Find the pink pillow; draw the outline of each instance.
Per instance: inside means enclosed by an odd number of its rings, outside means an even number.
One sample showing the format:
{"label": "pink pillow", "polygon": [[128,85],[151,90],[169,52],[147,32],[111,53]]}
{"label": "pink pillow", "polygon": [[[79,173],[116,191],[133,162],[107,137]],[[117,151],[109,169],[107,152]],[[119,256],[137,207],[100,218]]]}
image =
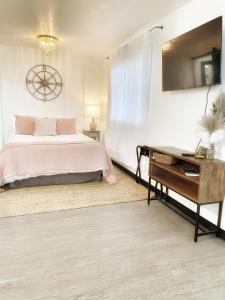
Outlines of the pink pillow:
{"label": "pink pillow", "polygon": [[33,135],[35,131],[35,117],[31,116],[15,115],[15,132],[16,134],[27,135]]}
{"label": "pink pillow", "polygon": [[36,118],[35,123],[35,131],[34,135],[37,136],[53,136],[57,135],[56,128],[56,119],[54,118]]}
{"label": "pink pillow", "polygon": [[57,123],[56,128],[57,134],[62,135],[72,135],[77,133],[76,128],[76,119],[74,118],[59,118],[58,120],[57,118]]}

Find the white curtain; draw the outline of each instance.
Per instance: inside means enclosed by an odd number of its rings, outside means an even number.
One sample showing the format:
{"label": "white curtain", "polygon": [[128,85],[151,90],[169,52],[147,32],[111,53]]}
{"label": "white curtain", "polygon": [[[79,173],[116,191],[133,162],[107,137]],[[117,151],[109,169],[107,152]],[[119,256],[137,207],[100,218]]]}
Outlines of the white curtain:
{"label": "white curtain", "polygon": [[149,116],[150,108],[150,93],[151,71],[152,43],[149,32],[131,42],[114,53],[111,59],[110,74],[110,87],[109,98],[108,119],[106,137],[106,146],[112,158],[131,168],[135,169],[136,163],[136,154],[135,150],[137,145],[149,144],[149,128],[150,120]]}

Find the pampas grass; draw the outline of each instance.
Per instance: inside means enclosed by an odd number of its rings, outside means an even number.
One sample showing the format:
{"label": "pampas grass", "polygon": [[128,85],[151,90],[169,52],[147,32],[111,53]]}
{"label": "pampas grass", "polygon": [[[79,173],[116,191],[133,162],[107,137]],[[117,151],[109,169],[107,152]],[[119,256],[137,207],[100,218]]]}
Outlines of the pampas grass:
{"label": "pampas grass", "polygon": [[222,129],[225,124],[225,93],[221,93],[216,99],[212,105],[212,108],[209,115],[204,115],[199,123],[202,129],[206,131],[211,135],[214,132],[218,130]]}
{"label": "pampas grass", "polygon": [[200,122],[200,126],[205,130],[211,135],[214,132],[222,128],[225,123],[225,120],[222,113],[215,113],[217,114],[212,114],[203,116]]}
{"label": "pampas grass", "polygon": [[225,119],[225,93],[221,93],[216,99],[212,106],[212,107],[211,113],[214,115],[218,114],[222,114]]}
{"label": "pampas grass", "polygon": [[219,142],[223,139],[225,135],[225,131],[221,129],[218,130],[212,133],[210,137],[209,136],[209,141],[211,144],[215,144]]}
{"label": "pampas grass", "polygon": [[202,136],[200,141],[204,141],[211,146],[213,146],[224,138],[225,134],[224,128],[225,122],[225,93],[221,93],[216,99],[212,105],[212,107],[209,114],[208,115],[204,115],[199,123],[201,127],[201,136]]}

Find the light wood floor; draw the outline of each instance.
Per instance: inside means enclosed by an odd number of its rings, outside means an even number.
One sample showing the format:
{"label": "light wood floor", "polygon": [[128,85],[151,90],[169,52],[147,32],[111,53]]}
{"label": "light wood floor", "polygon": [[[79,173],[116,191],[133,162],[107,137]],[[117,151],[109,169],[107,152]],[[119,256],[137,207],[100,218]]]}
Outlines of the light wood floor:
{"label": "light wood floor", "polygon": [[193,241],[193,226],[176,214],[161,204],[156,202],[147,207],[146,202],[137,202],[52,213],[0,219],[0,300],[81,300],[92,299],[96,300],[107,299],[123,300],[174,299],[221,299],[225,300],[225,243],[213,236],[202,237],[196,245]]}

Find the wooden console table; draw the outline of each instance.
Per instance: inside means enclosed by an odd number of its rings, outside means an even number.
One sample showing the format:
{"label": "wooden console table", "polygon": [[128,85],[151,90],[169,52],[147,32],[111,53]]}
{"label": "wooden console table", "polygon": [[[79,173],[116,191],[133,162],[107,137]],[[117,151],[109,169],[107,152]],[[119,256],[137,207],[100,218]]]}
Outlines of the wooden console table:
{"label": "wooden console table", "polygon": [[[148,203],[149,205],[150,203],[151,180],[154,180],[157,184],[159,183],[166,187],[166,197],[168,194],[168,188],[183,196],[193,202],[197,205],[197,211],[195,225],[194,241],[197,242],[198,237],[204,235],[214,233],[219,237],[221,221],[224,196],[225,196],[225,162],[217,159],[212,160],[202,159],[198,159],[188,156],[183,156],[182,153],[187,153],[187,151],[171,147],[150,147],[149,164],[149,180]],[[211,231],[199,232],[200,210],[202,205],[212,204],[213,203],[218,203],[219,205],[217,227],[216,229]],[[169,165],[157,162],[154,159],[154,152],[170,155],[176,159],[176,165]],[[183,166],[188,164],[199,169],[200,176],[186,176],[184,171]]]}

